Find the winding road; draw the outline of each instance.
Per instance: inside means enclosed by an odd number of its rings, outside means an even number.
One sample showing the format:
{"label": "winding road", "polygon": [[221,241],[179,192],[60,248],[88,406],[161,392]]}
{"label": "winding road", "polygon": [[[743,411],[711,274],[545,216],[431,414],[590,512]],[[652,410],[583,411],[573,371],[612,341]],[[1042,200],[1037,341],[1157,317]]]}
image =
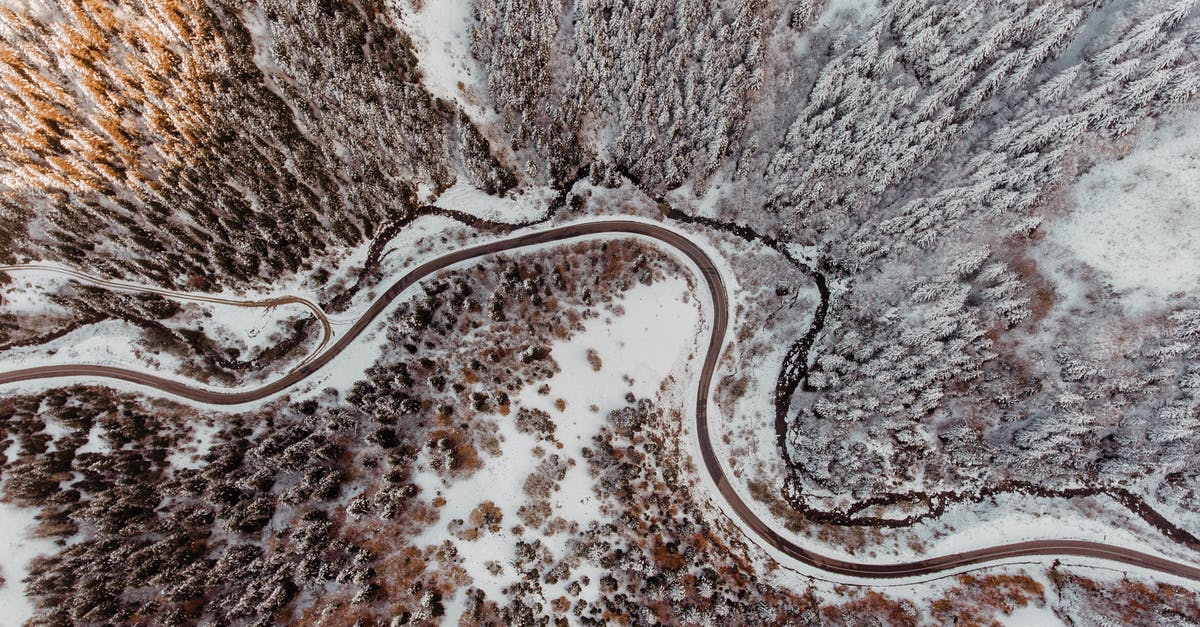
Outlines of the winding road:
{"label": "winding road", "polygon": [[[859,563],[824,555],[802,547],[775,531],[744,502],[726,476],[712,448],[707,412],[714,373],[729,325],[729,295],[718,268],[704,250],[681,233],[651,223],[628,220],[600,220],[555,227],[464,248],[423,263],[396,280],[336,342],[278,380],[254,389],[234,391],[207,390],[154,375],[116,367],[95,365],[69,365],[36,367],[0,373],[0,384],[64,377],[97,377],[125,381],[150,387],[162,392],[206,404],[233,405],[262,400],[290,388],[319,370],[350,346],[399,295],[425,277],[456,264],[496,253],[582,237],[635,235],[650,238],[668,246],[690,259],[701,272],[713,305],[712,329],[697,385],[696,408],[696,429],[704,467],[730,509],[755,536],[758,542],[811,567],[830,574],[861,579],[894,579],[917,578],[1014,558],[1071,556],[1107,560],[1200,581],[1200,567],[1123,547],[1078,540],[1041,540],[1013,543],[904,563]],[[234,304],[221,299],[188,295],[189,299]],[[308,301],[284,298],[260,302],[264,304]],[[146,289],[165,296],[170,290]],[[122,283],[120,289],[138,289]],[[328,326],[323,313],[316,314]]]}
{"label": "winding road", "polygon": [[118,291],[152,294],[183,302],[199,302],[226,305],[243,308],[272,308],[277,306],[294,304],[299,305],[309,310],[322,326],[322,341],[310,355],[316,355],[326,348],[333,335],[331,321],[322,309],[308,299],[291,295],[258,300],[244,300],[193,293],[108,279],[87,274],[73,269],[45,264],[19,264],[17,265],[0,265],[0,273],[5,273],[38,271],[64,275],[79,281]]}

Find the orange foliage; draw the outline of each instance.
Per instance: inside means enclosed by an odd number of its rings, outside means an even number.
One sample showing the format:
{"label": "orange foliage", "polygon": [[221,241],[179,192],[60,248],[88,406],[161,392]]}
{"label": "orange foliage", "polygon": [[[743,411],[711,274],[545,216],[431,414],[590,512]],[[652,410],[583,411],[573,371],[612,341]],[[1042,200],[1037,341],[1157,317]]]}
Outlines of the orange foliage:
{"label": "orange foliage", "polygon": [[997,614],[1009,615],[1017,608],[1033,604],[1041,604],[1045,598],[1042,584],[1025,575],[998,574],[978,577],[964,574],[958,577],[959,585],[949,590],[943,598],[935,600],[930,607],[930,613],[937,622],[971,626],[980,625],[1001,625],[996,618]]}
{"label": "orange foliage", "polygon": [[821,613],[828,623],[854,623],[854,618],[863,617],[872,617],[884,625],[893,626],[913,626],[917,624],[917,619],[911,607],[904,603],[886,596],[873,590],[868,590],[859,598],[840,606],[828,606],[822,609]]}
{"label": "orange foliage", "polygon": [[654,545],[653,558],[656,565],[663,570],[672,571],[677,571],[683,568],[685,564],[684,558],[676,551],[669,548],[666,544],[662,542],[661,536],[657,536]]}
{"label": "orange foliage", "polygon": [[0,154],[7,160],[0,164],[0,180],[13,185],[39,185],[75,191],[101,190],[106,180],[119,181],[124,173],[132,183],[173,179],[164,168],[176,167],[198,156],[195,144],[213,124],[210,105],[220,97],[212,77],[224,56],[214,17],[201,1],[147,0],[116,4],[105,0],[69,0],[59,3],[67,18],[45,17],[22,9],[0,8],[0,19],[9,29],[0,45]]}

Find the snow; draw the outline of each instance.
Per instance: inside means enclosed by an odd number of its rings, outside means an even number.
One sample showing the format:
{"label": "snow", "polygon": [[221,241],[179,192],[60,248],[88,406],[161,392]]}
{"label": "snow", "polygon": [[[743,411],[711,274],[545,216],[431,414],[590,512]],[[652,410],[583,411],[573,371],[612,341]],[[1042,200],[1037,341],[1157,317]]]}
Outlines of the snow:
{"label": "snow", "polygon": [[68,280],[60,275],[42,272],[19,272],[5,271],[7,275],[13,279],[11,283],[0,289],[0,301],[6,313],[18,315],[68,316],[70,311],[46,299],[46,294],[55,291]]}
{"label": "snow", "polygon": [[[198,387],[212,389],[245,389],[262,385],[257,381],[237,386],[209,386],[179,374],[183,362],[167,353],[148,353],[137,348],[136,339],[143,335],[138,328],[122,321],[106,321],[81,328],[44,345],[7,350],[0,354],[0,371],[73,362],[139,369]],[[481,237],[455,221],[437,216],[422,216],[389,242],[380,264],[384,287],[418,261],[431,258]],[[227,340],[239,339],[251,349],[266,347],[278,322],[296,314],[306,315],[303,306],[291,304],[268,308],[245,308],[208,302],[185,302],[186,318],[199,320],[209,335]],[[9,272],[16,280],[2,293],[6,310],[47,313],[52,306],[42,296],[68,281],[63,272],[74,273],[72,268],[38,261],[37,268]],[[316,389],[317,384],[342,390],[348,389],[379,356],[383,348],[379,332],[386,314],[355,345],[307,383],[307,389]],[[225,291],[210,293],[178,293],[182,300],[192,297],[249,300],[267,300],[282,295],[294,295],[315,303],[322,300],[305,274],[277,280],[271,293]],[[329,256],[340,261],[326,285],[341,280],[352,284],[372,243],[368,242]],[[335,340],[339,332],[349,328],[382,289],[360,291],[346,312],[329,316]],[[147,387],[104,379],[106,385],[125,392],[155,394]],[[33,381],[8,386],[9,391],[25,393],[46,388],[46,382]],[[97,380],[83,377],[54,379],[54,385],[94,384]],[[250,409],[271,402],[276,397],[228,409]],[[138,288],[136,284],[116,281],[112,284]]]}
{"label": "snow", "polygon": [[136,327],[123,321],[110,320],[83,327],[45,344],[8,350],[0,354],[0,369],[6,370],[71,363],[81,363],[139,368],[143,368],[158,374],[177,372],[183,364],[179,359],[166,353],[149,354],[137,347],[135,341],[141,334]]}
{"label": "snow", "polygon": [[54,452],[58,450],[58,442],[72,432],[56,419],[49,419],[44,422],[44,426],[42,431],[52,439],[48,442],[48,452]]}
{"label": "snow", "polygon": [[1033,626],[1048,627],[1066,625],[1047,605],[1040,607],[1029,605],[1017,608],[1010,615],[998,617],[1002,624],[1008,627],[1018,627]]}
{"label": "snow", "polygon": [[[1187,563],[1195,563],[1194,557],[1180,547],[1162,539],[1161,533],[1110,499],[1102,498],[1068,500],[1039,498],[1022,494],[1003,494],[981,503],[961,503],[948,506],[943,515],[931,521],[885,534],[881,541],[870,541],[852,553],[843,545],[789,532],[780,518],[770,512],[767,506],[750,495],[744,478],[740,480],[729,471],[735,468],[747,468],[745,474],[765,481],[778,463],[774,458],[740,462],[729,444],[722,442],[715,424],[713,445],[732,484],[742,499],[758,517],[795,544],[823,555],[856,562],[873,563],[909,562],[932,557],[1030,540],[1086,540],[1161,555]],[[713,502],[776,562],[795,572],[830,581],[872,584],[872,580],[830,575],[799,562],[765,545],[726,505],[724,500],[714,495]],[[1123,571],[1149,573],[1132,566],[1084,558],[1052,555],[999,560],[983,565],[993,567],[1001,564],[1050,563],[1057,559],[1065,564],[1077,566],[1103,565]],[[750,435],[760,440],[758,451],[774,451],[773,446],[762,447],[773,431],[763,429]],[[944,574],[897,580],[898,585],[911,585],[942,578]],[[925,545],[917,551],[907,542],[912,537]],[[1158,580],[1176,578],[1155,572],[1153,577]],[[948,571],[963,572],[982,567],[975,566]],[[763,469],[755,469],[753,463],[762,463]]]}
{"label": "snow", "polygon": [[[1074,509],[1075,500],[1039,499],[1026,495],[1013,494],[997,496],[994,503],[960,504],[948,507],[946,513],[931,524],[918,524],[888,535],[886,544],[868,544],[854,554],[843,546],[790,533],[779,522],[771,525],[784,537],[803,547],[827,556],[857,562],[886,564],[912,561],[1031,540],[1084,540],[1133,549],[1147,554],[1164,556],[1185,563],[1196,563],[1185,550],[1164,541],[1154,542],[1162,537],[1159,532],[1110,501],[1096,499],[1092,508]],[[1100,559],[1073,556],[1047,555],[1000,559],[977,565],[951,569],[937,574],[896,579],[894,585],[909,586],[934,582],[949,575],[983,569],[1003,569],[1005,565],[1050,564],[1056,560],[1069,567],[1102,567],[1107,570],[1151,576],[1154,580],[1190,585],[1187,579]],[[746,528],[747,535],[775,561],[802,577],[807,576],[826,581],[879,586],[875,580],[845,576],[833,576],[799,562],[759,542],[757,536]],[[760,503],[748,497],[741,482],[733,482],[743,499],[761,519],[770,523],[775,519]],[[916,551],[903,540],[914,536],[926,544],[922,550]],[[729,518],[741,527],[743,523],[730,511]],[[724,500],[716,501],[725,510]]]}
{"label": "snow", "polygon": [[104,429],[99,422],[95,422],[92,426],[88,434],[88,440],[81,446],[74,451],[76,456],[86,453],[108,454],[111,450],[110,446],[104,439]]}
{"label": "snow", "polygon": [[[1128,302],[1154,295],[1161,300],[1175,292],[1196,289],[1200,273],[1200,239],[1196,231],[1200,215],[1192,200],[1200,186],[1196,171],[1200,139],[1185,135],[1200,119],[1195,113],[1178,118],[1144,140],[1134,153],[1119,161],[1098,167],[1076,189],[1077,198],[1085,198],[1076,214],[1049,226],[1051,236],[1045,244],[1060,256],[1068,243],[1076,255],[1092,253],[1098,261],[1083,259],[1117,280],[1112,282]],[[1090,507],[1076,503],[1016,496],[999,498],[996,503],[955,505],[939,520],[891,535],[888,541],[851,555],[841,546],[788,533],[780,522],[771,525],[802,546],[827,555],[855,560],[890,563],[1032,539],[1075,538],[1109,543],[1152,553],[1175,553],[1178,548],[1162,541],[1158,532],[1110,501],[1095,498]],[[733,365],[723,360],[715,378],[732,373],[748,376],[747,394],[731,408],[713,404],[713,443],[730,478],[737,469],[744,479],[732,482],[744,500],[764,522],[775,520],[766,507],[749,496],[744,476],[771,477],[779,462],[774,452],[770,389],[786,346],[751,355],[749,361]],[[824,579],[829,576],[763,546],[770,558],[792,573],[803,573]],[[751,293],[741,286],[731,290],[736,309],[755,306]],[[714,491],[711,501],[737,525],[743,525]],[[919,554],[903,541],[913,536],[927,543]],[[756,459],[739,458],[750,444],[755,443]],[[1082,565],[1101,562],[1072,557],[1062,561]],[[733,342],[731,356],[748,349]],[[722,442],[721,434],[735,434],[734,442]],[[809,250],[793,249],[797,257],[804,258]],[[1050,557],[1024,560],[1047,563],[1055,558]],[[1020,614],[1015,620],[1034,619],[1034,614]],[[1115,237],[1132,233],[1131,243]],[[751,530],[743,528],[749,538],[758,540]],[[727,278],[738,274],[723,268]],[[1148,263],[1133,256],[1152,257]]]}
{"label": "snow", "polygon": [[21,508],[10,503],[0,502],[0,549],[4,555],[0,562],[4,583],[0,588],[0,621],[7,625],[20,625],[33,616],[33,606],[24,594],[22,581],[28,574],[30,563],[35,556],[56,552],[57,546],[49,539],[33,537],[38,523],[35,517],[36,513],[34,509]]}
{"label": "snow", "polygon": [[[498,436],[502,438],[502,455],[485,459],[485,467],[466,480],[449,484],[428,472],[419,474],[415,480],[428,500],[439,494],[446,499],[439,522],[428,529],[416,542],[416,546],[438,544],[446,537],[445,525],[454,519],[467,520],[471,511],[484,501],[493,501],[505,514],[500,533],[481,533],[478,539],[459,546],[464,568],[489,598],[501,598],[501,589],[515,582],[519,576],[510,565],[517,541],[539,539],[557,559],[565,555],[570,534],[543,535],[537,530],[528,530],[520,537],[512,535],[512,527],[520,523],[516,511],[528,500],[522,490],[524,481],[544,457],[554,454],[576,460],[550,499],[553,515],[578,523],[581,529],[606,520],[581,453],[596,434],[610,411],[626,406],[625,394],[631,392],[639,397],[657,397],[663,381],[701,358],[696,336],[701,330],[700,314],[683,278],[668,278],[650,285],[635,285],[617,302],[624,313],[605,312],[583,322],[585,328],[569,339],[551,344],[551,355],[561,369],[547,381],[526,387],[514,398],[509,416],[494,415]],[[563,448],[517,431],[514,418],[519,408],[546,410],[556,422],[555,438]],[[562,588],[585,573],[592,579],[583,595],[598,594],[599,571],[585,567],[557,585]],[[595,372],[587,359],[588,348],[599,353],[603,365]],[[489,560],[504,564],[504,571],[497,577],[486,570]],[[541,395],[535,390],[543,383],[549,384],[550,394]],[[554,404],[561,397],[567,404],[561,412]],[[540,457],[533,450],[540,446],[544,452]],[[548,592],[547,599],[559,596]]]}
{"label": "snow", "polygon": [[1160,127],[1144,136],[1129,155],[1098,165],[1079,179],[1073,190],[1075,208],[1066,218],[1046,223],[1051,255],[1058,246],[1100,271],[1128,308],[1135,311],[1161,307],[1176,294],[1195,292],[1200,285],[1200,178],[1200,112],[1191,112],[1163,121]]}
{"label": "snow", "polygon": [[[385,278],[372,289],[359,291],[347,311],[331,319],[335,337],[341,331],[349,328],[393,282],[419,263],[445,253],[450,249],[464,243],[451,238],[458,233],[464,233],[458,222],[439,216],[425,216],[416,220],[390,241],[384,249],[380,261],[380,276]],[[364,372],[380,358],[386,346],[384,329],[389,312],[383,312],[376,320],[358,339],[354,345],[335,357],[332,362],[303,383],[304,391],[331,389],[341,392],[347,391],[357,382],[363,378]],[[363,245],[352,257],[354,268],[360,268],[366,257],[367,246]],[[411,288],[393,302],[393,307],[412,298],[415,293]]]}
{"label": "snow", "polygon": [[827,28],[836,28],[848,22],[864,23],[879,16],[881,12],[880,3],[874,0],[828,0],[818,22],[819,26]]}
{"label": "snow", "polygon": [[[206,304],[203,309],[212,316],[199,325],[184,325],[190,328],[198,328],[210,337],[224,345],[237,346],[244,349],[243,355],[252,354],[270,347],[275,343],[274,333],[290,333],[289,322],[312,315],[307,308],[297,304],[250,308],[221,304]],[[318,338],[321,331],[319,325],[314,325],[314,338]]]}
{"label": "snow", "polygon": [[[568,342],[558,342],[551,354],[563,370],[549,380],[551,398],[560,397],[577,406],[599,405],[602,416],[625,405],[623,399],[613,403],[629,390],[639,397],[654,397],[662,380],[677,367],[685,364],[692,355],[681,354],[677,347],[685,347],[700,329],[699,313],[688,295],[689,289],[684,279],[673,278],[648,285],[637,285],[627,291],[619,302],[626,312],[619,316],[603,315],[601,325],[595,320],[587,321],[585,331],[577,334]],[[533,390],[525,388],[518,399],[527,407],[548,403]],[[600,371],[594,372],[586,360],[589,347],[597,352],[603,362]],[[632,386],[622,379],[625,375],[633,378]]]}
{"label": "snow", "polygon": [[[473,21],[472,0],[424,0],[420,2],[405,0],[401,12],[403,25],[413,40],[418,63],[424,77],[424,85],[433,95],[460,104],[476,118],[483,114],[482,109],[474,105],[465,92],[484,93],[481,70],[472,59],[470,29]],[[413,10],[412,4],[420,4],[420,10]]]}
{"label": "snow", "polygon": [[511,192],[503,197],[489,195],[465,182],[461,176],[457,183],[443,192],[436,200],[436,206],[465,212],[487,220],[511,223],[517,223],[535,220],[541,217],[556,194],[553,190],[546,188],[529,188],[519,193]]}
{"label": "snow", "polygon": [[176,469],[197,469],[202,467],[201,460],[213,446],[215,436],[220,430],[217,424],[209,424],[199,423],[192,426],[192,435],[188,442],[182,443],[172,452],[168,459],[171,466]]}
{"label": "snow", "polygon": [[[139,368],[159,376],[207,389],[236,390],[257,387],[259,382],[235,386],[216,386],[201,384],[187,377],[174,375],[182,366],[178,359],[162,353],[150,355],[139,352],[130,341],[137,331],[123,322],[110,321],[88,326],[40,347],[7,351],[0,358],[0,370],[74,362]],[[465,228],[456,221],[437,216],[425,216],[415,222],[389,243],[381,260],[381,275],[386,278],[374,288],[359,293],[346,312],[330,318],[335,340],[340,331],[349,327],[372,302],[408,269],[451,250],[493,238]],[[261,400],[234,406],[219,406],[226,411],[250,410],[270,403],[284,395],[300,398],[307,394],[330,388],[336,391],[347,391],[378,358],[384,349],[383,330],[387,317],[386,311],[356,341],[353,347],[342,352],[325,367],[297,387]],[[320,300],[315,293],[303,285],[304,279],[298,276],[279,282],[276,294],[247,296],[230,293],[211,294],[224,298],[264,299],[281,294],[293,294],[314,301]],[[151,387],[105,379],[103,384],[122,392],[158,395]],[[47,382],[37,380],[11,384],[6,388],[16,393],[33,393],[46,387]],[[360,266],[370,244],[364,244],[338,257],[348,260],[347,265]],[[64,377],[52,380],[55,386],[95,384],[96,379],[86,377]],[[551,243],[520,249],[526,251],[551,248],[559,244]],[[398,304],[415,293],[410,291],[393,304]],[[608,239],[603,234],[589,239]],[[475,264],[474,259],[459,265]]]}
{"label": "snow", "polygon": [[[1081,500],[1043,499],[1021,494],[1009,494],[996,497],[993,504],[951,506],[940,520],[954,530],[939,538],[924,538],[929,544],[928,555],[962,552],[999,544],[1039,539],[1073,539],[1086,540],[1139,550],[1150,554],[1163,553],[1153,542],[1163,537],[1161,533],[1108,498]],[[1187,562],[1195,561],[1192,556],[1180,552],[1178,559]],[[1163,548],[1177,551],[1181,548],[1162,541]],[[1118,569],[1127,567],[1109,563]],[[1064,563],[1077,558],[1063,558]],[[1049,563],[1054,558],[1041,559]],[[1123,521],[1119,527],[1114,521]]]}

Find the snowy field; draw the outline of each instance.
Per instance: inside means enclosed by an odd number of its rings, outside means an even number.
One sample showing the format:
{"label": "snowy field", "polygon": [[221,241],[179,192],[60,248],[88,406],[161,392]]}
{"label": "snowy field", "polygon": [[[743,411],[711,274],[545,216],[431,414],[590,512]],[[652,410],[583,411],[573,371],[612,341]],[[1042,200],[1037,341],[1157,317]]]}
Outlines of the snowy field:
{"label": "snowy field", "polygon": [[440,194],[435,201],[436,206],[465,212],[488,220],[510,223],[518,223],[536,220],[542,216],[556,193],[548,188],[536,188],[524,191],[519,194],[511,192],[505,197],[491,196],[461,180]]}
{"label": "snowy field", "polygon": [[0,587],[0,625],[8,627],[22,624],[33,615],[33,606],[24,594],[22,581],[28,573],[30,563],[35,556],[53,553],[56,549],[55,543],[48,539],[35,537],[37,522],[34,509],[22,508],[12,504],[0,502],[0,549],[3,553],[0,563],[0,575],[5,581]]}
{"label": "snowy field", "polygon": [[413,39],[425,87],[433,94],[464,107],[476,120],[494,118],[496,114],[480,104],[486,91],[482,70],[474,61],[470,51],[470,29],[473,21],[471,0],[392,0],[399,8],[405,29]]}
{"label": "snowy field", "polygon": [[1139,139],[1131,154],[1098,165],[1079,179],[1073,190],[1074,209],[1065,218],[1047,223],[1048,240],[1047,257],[1061,249],[1097,270],[1132,311],[1159,309],[1177,297],[1198,292],[1200,281],[1200,185],[1200,112],[1190,112],[1163,120],[1158,128]]}

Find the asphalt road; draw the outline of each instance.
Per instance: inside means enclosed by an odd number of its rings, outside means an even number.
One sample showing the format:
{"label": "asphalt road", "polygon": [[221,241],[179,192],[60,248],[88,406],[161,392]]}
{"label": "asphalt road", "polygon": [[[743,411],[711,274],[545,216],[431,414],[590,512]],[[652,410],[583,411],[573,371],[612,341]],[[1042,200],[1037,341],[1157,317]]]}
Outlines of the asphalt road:
{"label": "asphalt road", "polygon": [[754,514],[729,482],[712,448],[707,416],[709,394],[718,358],[724,345],[729,319],[729,299],[727,289],[715,264],[702,249],[682,234],[657,225],[627,220],[607,220],[556,227],[457,250],[420,265],[394,282],[335,344],[285,376],[259,388],[233,392],[207,390],[141,372],[108,366],[80,365],[45,366],[0,373],[0,384],[60,377],[96,377],[120,380],[144,385],[172,395],[207,404],[232,405],[258,401],[290,388],[322,368],[349,346],[406,289],[431,274],[458,263],[497,253],[590,235],[640,235],[665,243],[690,259],[699,268],[712,300],[714,320],[698,382],[696,404],[696,426],[704,467],[735,515],[757,536],[757,541],[801,562],[828,573],[864,579],[918,578],[968,566],[979,566],[999,560],[1027,557],[1084,557],[1131,565],[1200,581],[1200,567],[1122,547],[1077,540],[1041,540],[1013,543],[904,563],[859,563],[822,555],[791,542]]}

